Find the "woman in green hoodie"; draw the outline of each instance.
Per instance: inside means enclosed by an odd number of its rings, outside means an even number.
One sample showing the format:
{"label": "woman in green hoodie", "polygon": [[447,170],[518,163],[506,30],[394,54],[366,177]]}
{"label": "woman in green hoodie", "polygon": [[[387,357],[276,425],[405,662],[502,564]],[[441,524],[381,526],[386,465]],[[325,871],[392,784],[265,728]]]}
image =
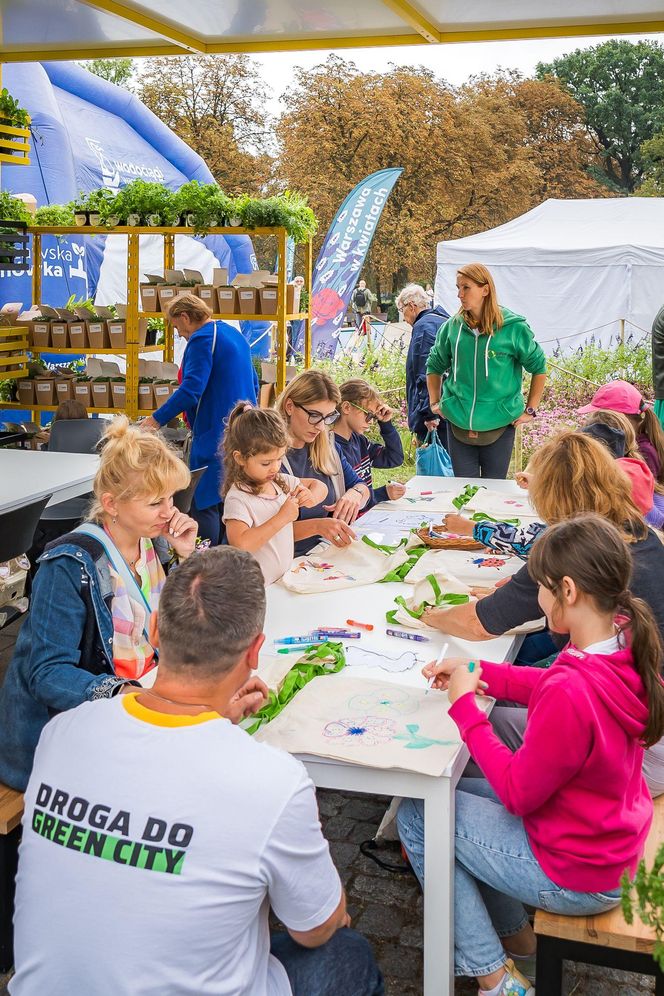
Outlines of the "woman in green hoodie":
{"label": "woman in green hoodie", "polygon": [[[458,269],[456,282],[461,308],[439,330],[427,362],[427,384],[432,410],[449,421],[449,448],[455,476],[505,479],[509,467],[516,425],[527,423],[535,418],[546,380],[546,362],[544,354],[525,319],[498,305],[494,281],[488,269],[477,262]],[[532,375],[528,400],[524,401],[522,387],[524,369]]]}

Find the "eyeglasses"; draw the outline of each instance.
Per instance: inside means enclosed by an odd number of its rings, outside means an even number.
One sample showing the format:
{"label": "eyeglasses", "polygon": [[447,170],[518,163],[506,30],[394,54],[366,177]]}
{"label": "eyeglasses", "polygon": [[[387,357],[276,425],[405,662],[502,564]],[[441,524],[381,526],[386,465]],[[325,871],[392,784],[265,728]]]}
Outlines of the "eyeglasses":
{"label": "eyeglasses", "polygon": [[351,402],[349,403],[358,410],[364,413],[366,417],[368,422],[377,421],[378,419],[376,414],[365,409],[361,406],[355,403]]}
{"label": "eyeglasses", "polygon": [[310,410],[299,404],[293,402],[295,406],[299,408],[307,414],[309,424],[316,425],[323,423],[327,426],[330,426],[336,423],[340,416],[340,413],[336,410],[327,415],[324,415],[320,412],[314,410]]}

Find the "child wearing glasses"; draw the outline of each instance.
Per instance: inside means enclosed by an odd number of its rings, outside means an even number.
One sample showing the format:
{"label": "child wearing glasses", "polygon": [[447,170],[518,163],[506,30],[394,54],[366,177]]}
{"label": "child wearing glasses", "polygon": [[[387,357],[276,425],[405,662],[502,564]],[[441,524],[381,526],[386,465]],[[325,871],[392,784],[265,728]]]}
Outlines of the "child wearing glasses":
{"label": "child wearing glasses", "polygon": [[331,427],[339,420],[340,395],[338,386],[327,374],[316,370],[307,370],[294,377],[277,400],[277,408],[287,423],[289,435],[289,448],[282,462],[282,472],[301,478],[316,478],[326,486],[327,497],[315,507],[301,507],[298,521],[294,523],[295,549],[296,556],[307,554],[322,538],[337,547],[347,547],[356,537],[351,525],[370,499],[369,490],[347,461]]}
{"label": "child wearing glasses", "polygon": [[272,409],[257,409],[246,402],[239,402],[229,416],[224,437],[224,520],[228,544],[249,551],[259,563],[267,586],[281,578],[291,565],[294,554],[293,523],[297,520],[301,507],[313,507],[326,498],[327,490],[319,480],[302,479],[279,472],[288,442],[287,428],[280,414]]}
{"label": "child wearing glasses", "polygon": [[[396,482],[374,489],[372,482],[372,467],[383,468],[393,468],[403,465],[404,455],[401,439],[391,420],[392,412],[372,386],[362,379],[356,378],[344,382],[339,388],[341,397],[340,416],[334,428],[337,443],[348,462],[368,488],[371,496],[365,511],[378,502],[398,499],[405,494],[405,485]],[[365,434],[376,421],[383,443],[371,442]]]}

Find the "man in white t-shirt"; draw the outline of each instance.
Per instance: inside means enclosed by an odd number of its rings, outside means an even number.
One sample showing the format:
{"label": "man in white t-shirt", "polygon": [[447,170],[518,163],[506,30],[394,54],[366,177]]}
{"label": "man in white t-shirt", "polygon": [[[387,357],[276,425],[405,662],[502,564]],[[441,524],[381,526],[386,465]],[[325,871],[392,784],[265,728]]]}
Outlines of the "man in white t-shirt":
{"label": "man in white t-shirt", "polygon": [[[291,756],[255,741],[234,723],[263,705],[266,687],[253,673],[264,638],[265,589],[261,570],[250,554],[224,545],[191,558],[169,575],[149,627],[152,644],[160,647],[159,672],[153,689],[132,688],[114,699],[86,703],[53,719],[42,732],[26,794],[16,896],[15,931],[16,974],[9,985],[12,996],[120,996],[205,996],[382,996],[383,983],[366,940],[347,927],[345,896],[320,826],[313,786],[303,766]],[[270,905],[289,932],[270,938],[267,915]]]}

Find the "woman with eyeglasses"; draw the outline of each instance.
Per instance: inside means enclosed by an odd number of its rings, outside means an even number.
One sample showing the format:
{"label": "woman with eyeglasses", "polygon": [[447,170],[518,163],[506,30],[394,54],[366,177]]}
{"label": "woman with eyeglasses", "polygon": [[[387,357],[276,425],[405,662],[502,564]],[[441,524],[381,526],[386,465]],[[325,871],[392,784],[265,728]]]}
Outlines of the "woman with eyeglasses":
{"label": "woman with eyeglasses", "polygon": [[369,490],[346,460],[334,438],[332,428],[339,418],[340,393],[337,386],[327,374],[315,370],[307,370],[296,376],[281,394],[276,406],[288,424],[291,443],[282,465],[283,472],[302,478],[316,478],[327,486],[327,498],[313,508],[300,508],[300,518],[294,524],[295,554],[299,556],[306,553],[323,538],[339,548],[349,545],[356,536],[350,527],[369,500]]}

